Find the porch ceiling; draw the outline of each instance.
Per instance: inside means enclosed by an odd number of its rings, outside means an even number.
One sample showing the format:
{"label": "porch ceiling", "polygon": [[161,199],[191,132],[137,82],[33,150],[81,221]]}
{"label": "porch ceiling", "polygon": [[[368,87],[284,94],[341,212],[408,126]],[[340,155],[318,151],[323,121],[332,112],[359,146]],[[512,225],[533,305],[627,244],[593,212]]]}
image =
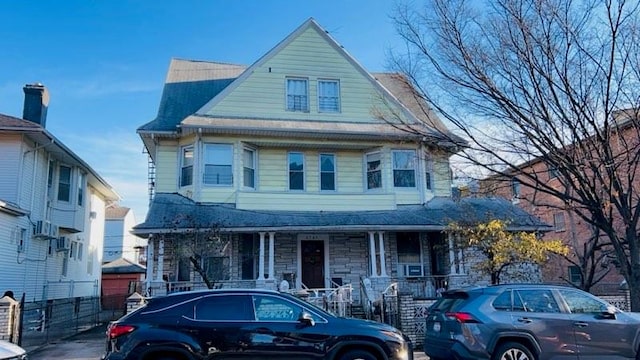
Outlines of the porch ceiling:
{"label": "porch ceiling", "polygon": [[288,232],[312,232],[413,231],[443,231],[451,221],[466,220],[486,221],[490,219],[500,219],[508,222],[510,230],[546,231],[552,228],[506,200],[497,198],[467,198],[455,201],[449,198],[436,198],[423,205],[412,205],[398,206],[396,210],[376,211],[281,211],[237,209],[231,205],[204,203],[199,203],[175,193],[157,193],[153,200],[145,222],[134,227],[132,233],[141,237],[146,237],[152,234],[167,233],[216,229],[223,232],[252,232],[265,231]]}

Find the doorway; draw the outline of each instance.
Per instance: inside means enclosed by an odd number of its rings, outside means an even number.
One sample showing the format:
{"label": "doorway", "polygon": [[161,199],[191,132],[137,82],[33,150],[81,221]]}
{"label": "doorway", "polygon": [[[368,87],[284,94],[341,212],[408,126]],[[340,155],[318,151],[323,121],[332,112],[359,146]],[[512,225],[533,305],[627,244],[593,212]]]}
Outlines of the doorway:
{"label": "doorway", "polygon": [[309,288],[325,288],[324,271],[324,264],[325,260],[324,247],[324,241],[318,240],[303,240],[301,243],[301,280],[303,284]]}

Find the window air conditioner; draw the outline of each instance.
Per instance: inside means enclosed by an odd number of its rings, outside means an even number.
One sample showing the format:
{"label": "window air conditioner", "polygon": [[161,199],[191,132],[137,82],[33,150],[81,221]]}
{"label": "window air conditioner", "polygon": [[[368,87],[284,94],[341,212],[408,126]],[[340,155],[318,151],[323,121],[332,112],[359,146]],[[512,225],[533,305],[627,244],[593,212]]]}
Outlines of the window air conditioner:
{"label": "window air conditioner", "polygon": [[70,244],[71,242],[69,237],[63,236],[58,238],[57,237],[56,246],[56,251],[66,251],[70,249]]}
{"label": "window air conditioner", "polygon": [[59,236],[59,229],[58,225],[55,225],[51,224],[50,227],[50,231],[49,236],[53,238],[58,238]]}
{"label": "window air conditioner", "polygon": [[46,238],[50,236],[51,226],[50,222],[45,220],[38,220],[35,225],[34,232],[34,237]]}

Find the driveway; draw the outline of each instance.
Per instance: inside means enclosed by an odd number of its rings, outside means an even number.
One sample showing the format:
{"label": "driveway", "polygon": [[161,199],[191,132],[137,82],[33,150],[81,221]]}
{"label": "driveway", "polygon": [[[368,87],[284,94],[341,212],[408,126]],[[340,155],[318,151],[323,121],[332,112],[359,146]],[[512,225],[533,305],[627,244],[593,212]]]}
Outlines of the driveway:
{"label": "driveway", "polygon": [[[102,325],[69,338],[45,345],[36,349],[29,351],[29,360],[99,360],[104,353],[106,345],[105,338],[106,325]],[[414,360],[428,360],[428,358],[421,350],[414,352]]]}

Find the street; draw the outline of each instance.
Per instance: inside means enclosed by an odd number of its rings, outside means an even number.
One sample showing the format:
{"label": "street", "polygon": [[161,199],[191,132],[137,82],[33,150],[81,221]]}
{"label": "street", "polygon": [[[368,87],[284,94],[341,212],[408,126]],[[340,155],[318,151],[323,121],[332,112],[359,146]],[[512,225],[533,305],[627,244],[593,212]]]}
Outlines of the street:
{"label": "street", "polygon": [[[45,345],[35,350],[29,350],[29,360],[99,360],[104,353],[105,349],[105,337],[106,325],[103,325],[69,338]],[[414,360],[428,360],[428,358],[421,350],[414,352]]]}

